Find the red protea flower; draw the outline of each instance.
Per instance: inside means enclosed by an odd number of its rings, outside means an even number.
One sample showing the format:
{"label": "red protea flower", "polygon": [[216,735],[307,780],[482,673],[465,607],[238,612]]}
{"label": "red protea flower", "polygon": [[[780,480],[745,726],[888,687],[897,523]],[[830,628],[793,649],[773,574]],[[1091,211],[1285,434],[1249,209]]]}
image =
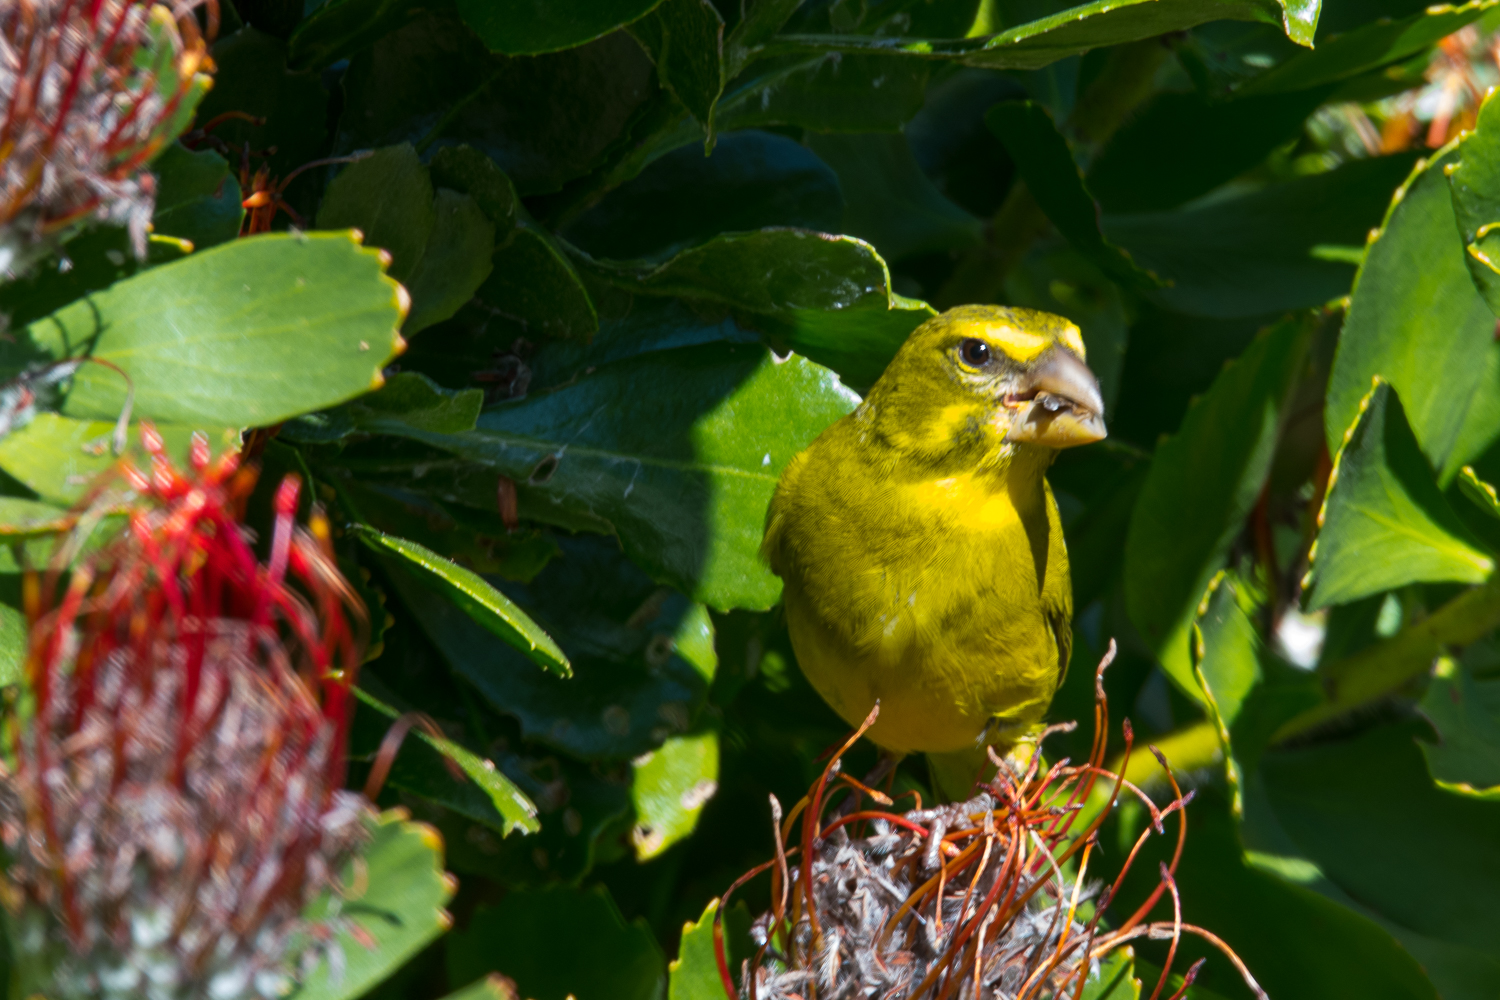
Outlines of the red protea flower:
{"label": "red protea flower", "polygon": [[[275,496],[275,526],[266,563],[258,562],[239,517],[256,477],[231,454],[210,462],[206,441],[196,440],[189,475],[172,468],[154,431],[142,433],[152,458],[149,474],[128,464],[79,511],[46,572],[27,577],[26,608],[31,626],[23,696],[12,713],[15,772],[0,778],[0,833],[11,856],[7,873],[12,945],[25,988],[58,1000],[77,997],[234,998],[284,994],[289,970],[315,935],[298,918],[311,897],[330,884],[365,836],[366,801],[342,789],[353,679],[362,654],[363,608],[331,560],[327,522],[315,513],[308,529],[295,525],[299,483],[289,476]],[[90,533],[123,511],[127,524],[97,550],[78,559]]]}
{"label": "red protea flower", "polygon": [[[0,273],[19,273],[54,246],[59,233],[88,216],[130,226],[138,255],[144,252],[146,229],[153,211],[154,181],[143,167],[188,124],[206,86],[211,63],[192,11],[205,0],[190,0],[170,8],[138,0],[8,0],[0,6],[0,269]],[[217,28],[217,7],[209,0],[209,28]]]}

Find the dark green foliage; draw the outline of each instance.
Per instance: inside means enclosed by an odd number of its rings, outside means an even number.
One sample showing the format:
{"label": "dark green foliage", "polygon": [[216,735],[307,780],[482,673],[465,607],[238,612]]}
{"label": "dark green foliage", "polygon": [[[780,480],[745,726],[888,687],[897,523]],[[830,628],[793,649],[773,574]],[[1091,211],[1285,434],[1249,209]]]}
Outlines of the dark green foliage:
{"label": "dark green foliage", "polygon": [[[242,111],[160,153],[153,243],[138,262],[122,229],[84,229],[33,271],[0,287],[5,375],[87,352],[130,373],[135,420],[152,419],[177,455],[201,429],[220,447],[248,428],[269,477],[295,470],[333,517],[339,559],[370,609],[372,647],[351,742],[357,782],[370,773],[394,717],[421,712],[435,725],[408,736],[379,795],[441,830],[460,890],[438,876],[433,835],[389,819],[371,857],[369,897],[342,902],[380,950],[344,932],[345,980],[318,971],[300,997],[506,997],[502,973],[532,1000],[721,1000],[707,907],[742,872],[774,855],[767,795],[794,804],[846,729],[799,674],[759,545],[770,490],[791,457],[857,403],[913,328],[941,308],[977,299],[1056,311],[1079,323],[1107,403],[1110,440],[1061,455],[1051,473],[1072,556],[1076,660],[1051,715],[1089,725],[1093,664],[1113,636],[1122,652],[1104,680],[1114,718],[1131,717],[1140,746],[1198,733],[1217,753],[1172,762],[1198,785],[1178,876],[1184,918],[1224,937],[1274,998],[1489,997],[1500,982],[1493,897],[1500,888],[1500,586],[1493,574],[1500,533],[1500,99],[1479,106],[1448,78],[1414,98],[1442,38],[1497,27],[1496,0],[1446,7],[1395,1],[1271,0],[609,0],[245,2],[213,49],[219,75],[196,120]],[[6,679],[20,672],[19,566],[100,468],[127,386],[108,367],[87,365],[0,442],[0,536],[29,546],[0,567],[0,649]],[[1089,998],[1150,995],[1167,948],[1144,938],[1087,987]],[[1148,814],[1128,805],[1104,826],[1091,874],[1112,881]],[[1173,963],[1209,958],[1190,998],[1250,996],[1228,960],[1188,938]],[[1172,838],[1150,840],[1109,913],[1125,915],[1154,889]],[[291,180],[269,234],[238,242],[245,196]],[[771,902],[760,879],[726,913],[732,970],[748,952],[748,920]],[[1495,81],[1482,45],[1460,35],[1442,59],[1479,93]],[[1058,736],[1053,755],[1086,756],[1088,732]],[[896,790],[924,788],[925,770],[903,762]],[[1461,102],[1436,126],[1428,109],[1441,93]],[[265,532],[270,504],[257,494],[250,525]],[[875,752],[859,746],[845,764],[863,774]]]}

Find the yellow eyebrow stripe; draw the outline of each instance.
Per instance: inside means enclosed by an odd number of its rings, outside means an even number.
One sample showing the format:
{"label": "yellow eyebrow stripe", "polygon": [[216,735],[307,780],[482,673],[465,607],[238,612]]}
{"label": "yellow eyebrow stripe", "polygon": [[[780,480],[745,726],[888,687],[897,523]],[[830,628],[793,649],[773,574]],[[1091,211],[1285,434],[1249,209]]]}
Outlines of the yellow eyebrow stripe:
{"label": "yellow eyebrow stripe", "polygon": [[1080,360],[1086,361],[1086,348],[1078,328],[1070,324],[1065,326],[1059,338],[1063,344],[1073,350]]}
{"label": "yellow eyebrow stripe", "polygon": [[1052,343],[1051,339],[1037,334],[1026,332],[1010,327],[991,327],[986,330],[987,339],[993,344],[1001,348],[1008,357],[1015,361],[1023,363],[1031,360],[1037,356]]}

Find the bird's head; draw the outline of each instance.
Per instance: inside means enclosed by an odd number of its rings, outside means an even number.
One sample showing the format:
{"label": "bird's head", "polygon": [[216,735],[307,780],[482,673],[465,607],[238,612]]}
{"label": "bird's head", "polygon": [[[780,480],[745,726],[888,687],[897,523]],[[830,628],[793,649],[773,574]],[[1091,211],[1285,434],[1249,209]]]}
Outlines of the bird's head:
{"label": "bird's head", "polygon": [[1085,363],[1085,349],[1078,327],[1064,318],[1034,310],[993,306],[962,306],[928,320],[913,332],[866,398],[880,434],[896,446],[933,456],[975,446],[992,453],[1009,444],[1028,443],[1058,450],[1104,439],[1103,403],[1097,379]]}

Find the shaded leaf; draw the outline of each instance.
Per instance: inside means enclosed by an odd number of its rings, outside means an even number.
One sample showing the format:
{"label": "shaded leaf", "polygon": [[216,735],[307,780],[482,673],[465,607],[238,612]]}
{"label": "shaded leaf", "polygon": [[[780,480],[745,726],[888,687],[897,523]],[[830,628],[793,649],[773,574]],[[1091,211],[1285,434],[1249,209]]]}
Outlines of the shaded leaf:
{"label": "shaded leaf", "polygon": [[1419,709],[1436,730],[1437,742],[1421,744],[1430,773],[1441,786],[1452,791],[1482,794],[1500,788],[1500,683],[1494,680],[1478,681],[1454,659],[1444,657],[1439,660],[1427,690],[1419,703]]}
{"label": "shaded leaf", "polygon": [[366,47],[417,15],[420,8],[411,0],[327,0],[299,22],[289,38],[288,63],[293,69],[323,68]]}
{"label": "shaded leaf", "polygon": [[1459,142],[1456,159],[1446,170],[1455,214],[1467,252],[1466,262],[1475,285],[1493,310],[1500,310],[1500,102],[1494,101],[1490,95],[1481,106],[1475,129]]}
{"label": "shaded leaf", "polygon": [[837,233],[842,207],[839,178],[805,146],[783,136],[755,130],[723,134],[708,157],[696,146],[684,146],[657,159],[638,176],[606,195],[600,203],[569,226],[565,233],[570,242],[596,257],[661,259],[725,233],[789,226]]}
{"label": "shaded leaf", "polygon": [[375,551],[387,551],[401,557],[416,574],[474,621],[548,671],[562,677],[572,676],[568,658],[551,638],[505,596],[477,574],[441,556],[422,545],[357,524],[355,529],[361,541]]}
{"label": "shaded leaf", "polygon": [[[447,945],[448,980],[461,984],[493,970],[514,979],[520,995],[538,1000],[561,1000],[568,995],[580,1000],[654,1000],[665,979],[665,960],[649,928],[640,919],[627,924],[604,886],[586,890],[559,888],[511,891],[499,904],[480,907],[466,928],[450,936]],[[557,961],[557,947],[565,948],[567,961]]]}
{"label": "shaded leaf", "polygon": [[715,671],[711,624],[703,607],[656,587],[620,555],[610,540],[587,538],[560,540],[565,558],[554,561],[528,585],[497,581],[511,599],[553,636],[570,661],[575,676],[568,681],[535,669],[522,655],[507,649],[442,596],[426,588],[394,559],[382,562],[398,595],[436,648],[499,711],[517,718],[526,737],[586,759],[634,757],[689,729]]}
{"label": "shaded leaf", "polygon": [[492,271],[490,256],[495,240],[494,226],[472,198],[447,189],[438,189],[433,204],[435,224],[421,260],[408,281],[413,306],[401,330],[409,336],[450,317],[475,294]]}
{"label": "shaded leaf", "polygon": [[451,926],[452,919],[443,908],[454,893],[457,883],[443,871],[442,840],[429,825],[408,822],[403,809],[384,812],[364,853],[364,875],[356,874],[352,865],[339,875],[339,884],[346,886],[367,885],[365,893],[350,900],[329,891],[304,910],[304,920],[328,923],[335,932],[332,943],[342,951],[344,960],[341,975],[334,976],[325,960],[298,986],[296,995],[303,1000],[354,1000],[396,971],[404,962]]}
{"label": "shaded leaf", "polygon": [[710,0],[663,0],[651,14],[632,25],[631,32],[652,55],[661,85],[678,99],[711,137],[715,107],[724,85],[724,21]]}
{"label": "shaded leaf", "polygon": [[631,791],[636,820],[631,836],[638,861],[645,861],[660,854],[675,843],[691,835],[704,806],[717,790],[719,771],[719,737],[715,731],[704,732],[668,738],[660,747],[638,757],[632,762],[633,776]]}
{"label": "shaded leaf", "polygon": [[[536,807],[491,761],[450,740],[436,737],[416,727],[403,743],[388,775],[388,784],[439,803],[463,815],[479,821],[506,837],[512,832],[535,833],[539,828]],[[350,748],[359,746],[366,731],[370,738],[367,744],[377,750],[386,732],[401,713],[368,689],[375,685],[366,677],[355,691],[361,703],[371,711],[357,713]],[[459,780],[443,765],[444,758],[460,767],[467,780]]]}
{"label": "shaded leaf", "polygon": [[1378,223],[1392,191],[1408,173],[1414,159],[1410,154],[1359,160],[1328,172],[1269,186],[1245,195],[1216,199],[1205,206],[1147,215],[1103,217],[1103,232],[1170,284],[1150,294],[1170,309],[1189,314],[1218,317],[1259,316],[1292,309],[1316,307],[1347,293],[1356,267],[1340,255],[1361,255],[1369,230]]}
{"label": "shaded leaf", "polygon": [[434,183],[470,196],[494,226],[497,241],[503,242],[515,226],[520,205],[515,189],[509,178],[492,159],[479,150],[467,145],[442,147],[433,157],[429,166]]}
{"label": "shaded leaf", "polygon": [[1089,260],[1120,283],[1140,288],[1153,288],[1162,284],[1160,277],[1138,266],[1126,251],[1108,241],[1100,230],[1098,209],[1077,168],[1066,140],[1057,130],[1047,109],[1034,102],[1007,101],[996,105],[984,117],[988,127],[1002,140],[1025,180],[1029,191],[1056,227]]}
{"label": "shaded leaf", "polygon": [[318,229],[358,229],[363,235],[365,245],[385,249],[391,256],[388,274],[405,285],[420,263],[436,223],[432,184],[427,170],[410,144],[401,144],[378,150],[340,169],[327,188],[317,214]]}
{"label": "shaded leaf", "polygon": [[201,124],[231,111],[264,119],[264,125],[231,118],[214,129],[213,135],[233,149],[274,150],[267,161],[272,178],[280,178],[323,154],[327,131],[327,94],[317,73],[289,71],[287,67],[287,43],[253,27],[245,27],[219,39],[211,50],[217,67],[213,86],[200,105],[197,119]]}
{"label": "shaded leaf", "polygon": [[1290,320],[1259,336],[1241,358],[1224,369],[1203,398],[1189,410],[1178,433],[1159,444],[1125,538],[1125,597],[1129,615],[1180,690],[1200,698],[1189,658],[1188,634],[1194,611],[1259,496],[1268,475],[1289,391],[1301,368],[1308,340],[1306,327]]}
{"label": "shaded leaf", "polygon": [[1474,456],[1472,443],[1460,449],[1460,441],[1473,441],[1494,428],[1465,429],[1468,423],[1485,418],[1485,409],[1471,406],[1487,372],[1487,354],[1498,349],[1494,343],[1495,315],[1473,285],[1444,172],[1463,149],[1450,147],[1416,170],[1395,196],[1378,236],[1369,245],[1356,279],[1329,380],[1325,418],[1325,435],[1330,454],[1339,450],[1345,430],[1354,424],[1373,377],[1381,376],[1398,392],[1412,430],[1444,486]]}
{"label": "shaded leaf", "polygon": [[[110,448],[116,425],[114,420],[79,420],[43,411],[28,425],[0,438],[0,468],[47,501],[68,507],[82,499],[99,476],[115,467],[119,461]],[[195,426],[158,424],[154,427],[162,437],[168,454],[185,467]],[[227,431],[221,436],[209,435],[215,453],[227,447],[239,448],[239,434]],[[131,430],[130,452],[143,461],[138,445],[138,434]]]}
{"label": "shaded leaf", "polygon": [[464,20],[493,51],[514,55],[530,55],[568,49],[599,38],[651,11],[662,0],[515,0],[501,5],[480,0],[457,0],[457,7]]}
{"label": "shaded leaf", "polygon": [[716,111],[716,127],[722,130],[772,126],[795,126],[819,132],[897,131],[921,109],[932,66],[924,60],[878,52],[818,52],[794,54],[756,65],[753,71],[727,87]]}
{"label": "shaded leaf", "polygon": [[836,171],[846,206],[840,231],[870,242],[887,261],[927,253],[962,249],[978,244],[982,227],[979,220],[947,198],[923,172],[904,133],[875,134],[815,134],[807,137],[808,146]]}
{"label": "shaded leaf", "polygon": [[152,171],[157,176],[158,188],[152,220],[154,233],[189,240],[196,249],[205,249],[238,237],[243,215],[240,187],[224,157],[211,150],[190,151],[178,143],[173,143],[152,163]]}
{"label": "shaded leaf", "polygon": [[500,314],[514,320],[532,335],[588,339],[599,328],[596,309],[574,265],[549,233],[527,220],[518,226],[507,244],[494,249],[489,276],[477,290],[476,297]]}
{"label": "shaded leaf", "polygon": [[1472,467],[1466,466],[1460,472],[1457,482],[1464,495],[1474,502],[1479,509],[1495,518],[1500,520],[1500,497],[1493,486],[1480,480]]}
{"label": "shaded leaf", "polygon": [[1381,380],[1361,402],[1359,421],[1350,429],[1335,462],[1320,520],[1320,531],[1311,555],[1309,607],[1314,609],[1344,603],[1419,581],[1483,582],[1494,568],[1494,560],[1483,552],[1442,495],[1405,417],[1402,405],[1389,384]]}

